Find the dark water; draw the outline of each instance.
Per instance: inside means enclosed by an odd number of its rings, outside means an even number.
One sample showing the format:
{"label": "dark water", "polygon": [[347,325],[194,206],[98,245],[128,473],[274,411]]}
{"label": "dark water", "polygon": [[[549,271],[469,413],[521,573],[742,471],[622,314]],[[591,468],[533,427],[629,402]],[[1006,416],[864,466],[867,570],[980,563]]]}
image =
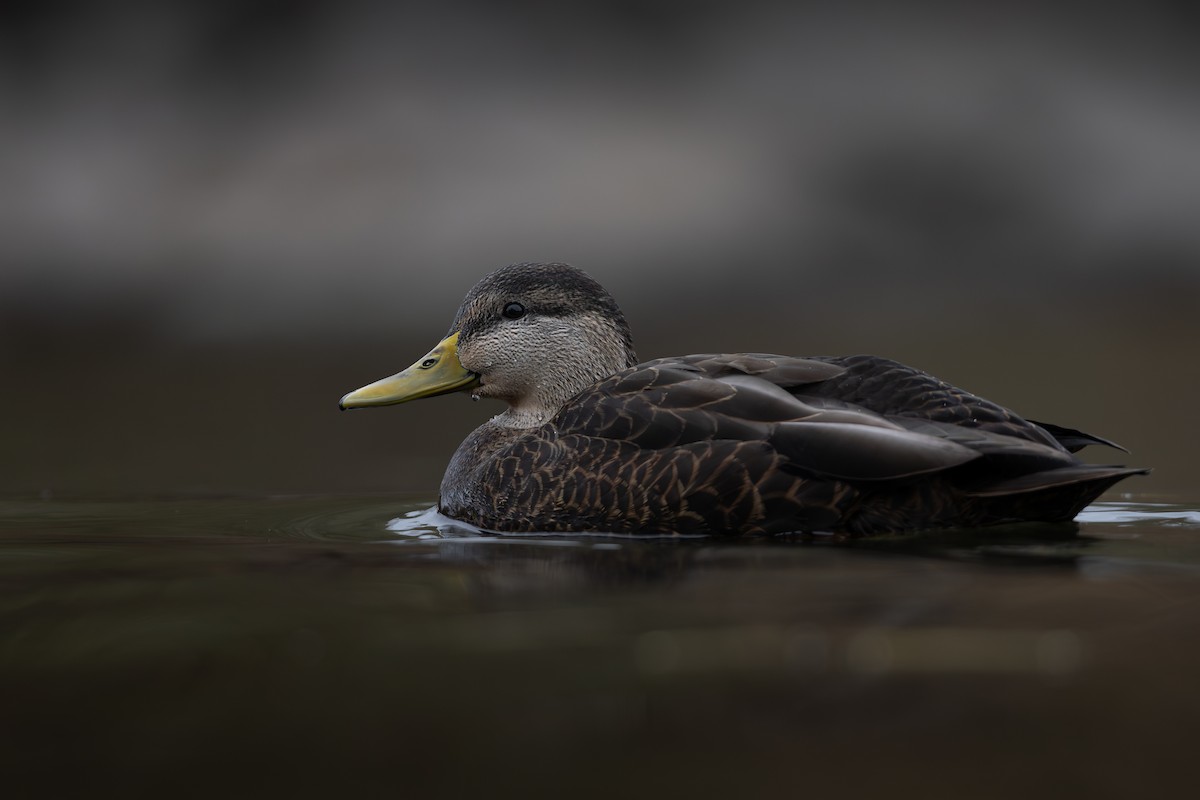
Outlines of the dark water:
{"label": "dark water", "polygon": [[376,496],[112,501],[8,500],[0,503],[0,728],[6,797],[118,796],[249,797],[280,796],[794,796],[1131,797],[1186,792],[1192,787],[1200,711],[1200,505],[1136,498],[1098,504],[1082,514],[1078,527],[1016,527],[839,544],[794,542],[483,536],[448,527],[426,511],[429,501]]}

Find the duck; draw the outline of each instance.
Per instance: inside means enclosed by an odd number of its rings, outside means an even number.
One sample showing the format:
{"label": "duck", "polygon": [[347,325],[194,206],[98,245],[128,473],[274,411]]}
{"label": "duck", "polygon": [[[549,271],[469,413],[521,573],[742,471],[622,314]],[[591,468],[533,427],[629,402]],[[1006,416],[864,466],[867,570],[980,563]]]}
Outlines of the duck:
{"label": "duck", "polygon": [[341,410],[392,405],[456,392],[503,401],[507,408],[470,433],[452,456],[440,486],[437,510],[449,517],[492,533],[575,533],[744,536],[793,534],[853,537],[1024,522],[1067,523],[1111,485],[1147,469],[1085,463],[1074,454],[1088,445],[1124,447],[1072,428],[1036,422],[912,367],[873,355],[795,357],[762,353],[696,354],[638,362],[629,325],[614,298],[588,273],[563,263],[518,263],[488,273],[468,292],[442,341],[408,368],[342,396]]}

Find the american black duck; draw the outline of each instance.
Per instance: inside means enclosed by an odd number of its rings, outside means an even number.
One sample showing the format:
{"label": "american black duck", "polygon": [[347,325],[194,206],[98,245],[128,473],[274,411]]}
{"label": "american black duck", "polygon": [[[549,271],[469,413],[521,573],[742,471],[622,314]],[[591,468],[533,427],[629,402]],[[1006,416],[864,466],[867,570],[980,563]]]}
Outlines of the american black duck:
{"label": "american black duck", "polygon": [[343,396],[342,409],[387,405],[458,391],[504,400],[509,408],[471,433],[455,452],[441,484],[439,509],[451,517],[497,532],[573,531],[742,534],[786,532],[831,532],[851,535],[1026,521],[1066,522],[1113,483],[1146,470],[1085,464],[1071,454],[1087,444],[1116,445],[1076,430],[1026,420],[1008,410],[898,362],[874,356],[794,357],[753,353],[690,355],[637,363],[629,327],[614,299],[586,273],[564,264],[517,264],[489,273],[467,294],[444,340],[410,368]]}

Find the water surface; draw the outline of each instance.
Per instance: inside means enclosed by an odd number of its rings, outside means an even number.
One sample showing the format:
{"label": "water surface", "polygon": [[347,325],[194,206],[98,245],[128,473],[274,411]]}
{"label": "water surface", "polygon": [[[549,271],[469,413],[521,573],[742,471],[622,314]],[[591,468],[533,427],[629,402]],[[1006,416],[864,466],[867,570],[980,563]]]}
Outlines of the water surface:
{"label": "water surface", "polygon": [[0,664],[6,773],[20,796],[338,796],[568,793],[573,796],[873,794],[896,796],[1142,796],[1191,788],[1200,697],[1200,505],[1144,496],[1093,505],[1074,526],[1018,526],[851,542],[482,535],[432,514],[429,499],[376,496],[98,500],[10,499],[0,503]]}

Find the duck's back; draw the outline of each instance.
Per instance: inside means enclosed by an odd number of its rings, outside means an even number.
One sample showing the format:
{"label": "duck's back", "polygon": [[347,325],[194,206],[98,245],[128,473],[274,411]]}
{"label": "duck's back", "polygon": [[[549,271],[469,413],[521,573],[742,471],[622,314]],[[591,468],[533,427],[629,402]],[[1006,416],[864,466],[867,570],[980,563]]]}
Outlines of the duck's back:
{"label": "duck's back", "polygon": [[442,512],[490,529],[672,533],[729,533],[827,531],[858,534],[932,527],[979,525],[1016,520],[1067,521],[1110,484],[1140,470],[1083,465],[1067,451],[1072,443],[1104,442],[1076,431],[1032,423],[1004,408],[909,367],[873,356],[799,358],[756,353],[662,358],[620,372],[580,392],[544,427],[532,429],[480,428],[461,445],[442,484]]}

